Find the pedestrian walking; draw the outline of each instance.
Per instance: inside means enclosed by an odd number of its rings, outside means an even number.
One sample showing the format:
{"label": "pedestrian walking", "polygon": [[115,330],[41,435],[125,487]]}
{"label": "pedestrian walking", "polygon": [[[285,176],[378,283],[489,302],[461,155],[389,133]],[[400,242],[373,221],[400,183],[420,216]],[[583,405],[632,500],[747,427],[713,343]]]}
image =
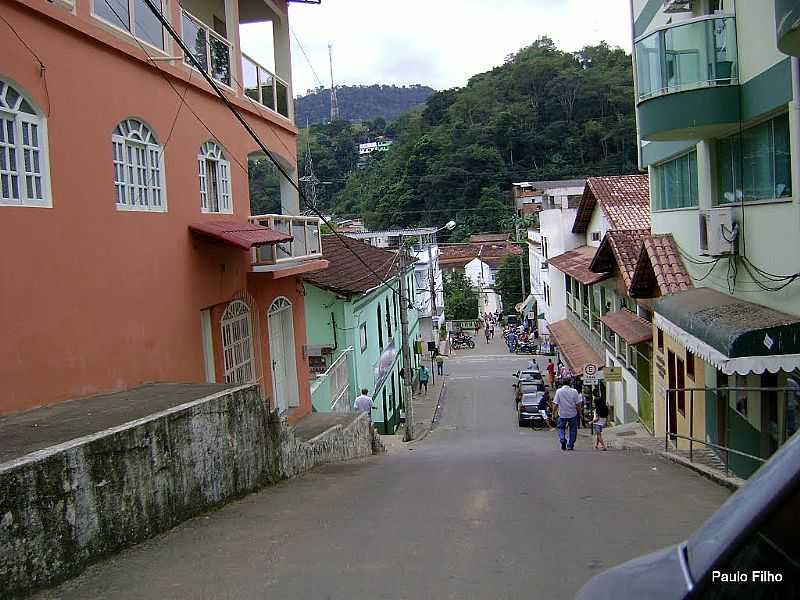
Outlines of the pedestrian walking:
{"label": "pedestrian walking", "polygon": [[512,330],[508,333],[507,342],[509,352],[513,353],[515,350],[517,337],[515,332]]}
{"label": "pedestrian walking", "polygon": [[425,365],[421,365],[419,375],[420,388],[425,390],[424,391],[425,396],[427,396],[428,389],[428,385],[430,374]]}
{"label": "pedestrian walking", "polygon": [[485,335],[486,343],[489,344],[491,335],[491,330],[489,326],[486,326],[485,329]]}
{"label": "pedestrian walking", "polygon": [[[581,396],[576,389],[565,383],[564,385],[557,390],[554,399],[554,404],[558,407],[559,415],[557,426],[559,433],[559,438],[562,450],[573,450],[577,436],[578,407],[582,402]],[[569,438],[567,441],[566,432],[566,427],[569,427]]]}
{"label": "pedestrian walking", "polygon": [[554,386],[555,374],[555,366],[552,359],[548,359],[548,363],[546,368],[548,380],[548,385],[552,387]]}
{"label": "pedestrian walking", "polygon": [[495,330],[495,324],[493,320],[490,329],[490,333],[492,341],[494,336]]}
{"label": "pedestrian walking", "polygon": [[435,361],[438,375],[443,375],[444,356],[441,354],[437,354],[436,358],[435,356]]}
{"label": "pedestrian walking", "polygon": [[595,414],[593,424],[596,437],[595,444],[595,449],[607,450],[602,434],[603,429],[606,427],[609,414],[609,410],[605,400],[601,397],[595,398]]}
{"label": "pedestrian walking", "polygon": [[364,388],[361,391],[361,395],[356,398],[354,404],[353,408],[357,411],[369,413],[375,409],[372,398],[368,394],[368,389]]}

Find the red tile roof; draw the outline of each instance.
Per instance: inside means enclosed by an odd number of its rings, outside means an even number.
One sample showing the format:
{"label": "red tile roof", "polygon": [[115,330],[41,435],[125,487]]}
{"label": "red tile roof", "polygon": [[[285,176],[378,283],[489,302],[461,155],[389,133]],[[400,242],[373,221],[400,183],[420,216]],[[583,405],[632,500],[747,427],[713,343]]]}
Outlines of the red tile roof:
{"label": "red tile roof", "polygon": [[650,236],[649,229],[639,229],[635,230],[609,230],[604,238],[590,267],[593,272],[604,273],[613,271],[618,268],[622,277],[626,290],[630,289],[632,279],[642,248],[644,240]]}
{"label": "red tile roof", "polygon": [[624,339],[627,343],[632,345],[652,340],[652,324],[641,317],[626,309],[622,309],[602,316],[601,319],[611,330]]}
{"label": "red tile roof", "polygon": [[470,242],[473,243],[500,242],[504,242],[510,239],[510,233],[480,233],[478,234],[474,234],[470,236]]}
{"label": "red tile roof", "polygon": [[499,265],[507,255],[522,255],[523,251],[520,247],[506,241],[479,244],[473,243],[452,245],[448,246],[439,245],[439,262],[444,266],[463,266],[475,258],[479,258],[491,266]]}
{"label": "red tile roof", "polygon": [[250,250],[252,247],[289,241],[293,239],[292,235],[273,230],[267,227],[247,222],[240,222],[224,220],[218,221],[208,221],[200,222],[189,225],[190,231],[204,236],[209,237],[244,250]]}
{"label": "red tile roof", "polygon": [[[322,237],[323,258],[329,262],[329,268],[304,275],[305,281],[318,287],[330,290],[343,295],[361,294],[380,285],[382,280],[396,276],[398,269],[398,253],[372,246],[364,242],[349,238],[332,235],[327,235]],[[374,271],[381,277],[375,275],[355,256],[354,251]]]}
{"label": "red tile roof", "polygon": [[558,347],[561,355],[567,365],[574,375],[581,375],[586,364],[591,363],[602,366],[603,362],[587,342],[580,335],[571,323],[566,320],[563,320],[549,325],[549,330],[554,342]]}
{"label": "red tile roof", "polygon": [[591,177],[587,181],[572,229],[573,233],[586,233],[595,206],[599,203],[609,223],[610,229],[650,229],[650,219],[649,179],[647,175],[622,175],[624,176]]}
{"label": "red tile roof", "polygon": [[692,281],[680,256],[679,250],[671,234],[654,234],[645,238],[634,271],[629,289],[631,296],[640,298],[653,297],[657,295],[667,295],[687,290],[693,287]]}
{"label": "red tile roof", "polygon": [[565,273],[575,278],[582,283],[589,285],[596,283],[609,277],[609,273],[597,273],[590,270],[590,266],[595,256],[596,248],[588,246],[583,246],[552,258],[548,259],[548,265],[552,266]]}

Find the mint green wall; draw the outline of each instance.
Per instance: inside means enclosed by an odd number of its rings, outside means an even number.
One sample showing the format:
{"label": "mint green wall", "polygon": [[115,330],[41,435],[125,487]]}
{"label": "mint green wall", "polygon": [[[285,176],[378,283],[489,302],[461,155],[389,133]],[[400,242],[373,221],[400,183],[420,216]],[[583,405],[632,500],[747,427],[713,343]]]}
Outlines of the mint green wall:
{"label": "mint green wall", "polygon": [[[353,348],[349,360],[350,403],[359,394],[361,388],[367,388],[377,408],[371,415],[382,433],[388,422],[392,431],[399,421],[399,410],[402,395],[400,373],[402,366],[401,341],[399,311],[395,313],[393,300],[394,292],[387,286],[380,287],[363,296],[346,299],[307,283],[305,283],[305,298],[308,345],[334,345],[331,313],[335,314],[337,347],[329,363],[336,359],[348,346]],[[376,390],[374,367],[382,352],[389,344],[390,340],[394,340],[397,356],[382,386]],[[316,411],[329,412],[329,390],[324,381],[312,386],[312,401]],[[414,308],[408,311],[410,340],[418,339],[419,331],[418,313]],[[385,310],[387,298],[392,312],[392,338],[387,338]],[[384,344],[383,348],[379,348],[377,308],[380,304],[381,310]],[[363,322],[367,325],[367,345],[363,352],[360,346],[360,326]],[[408,270],[407,280],[413,285],[413,267]],[[398,288],[398,281],[396,277],[389,282],[394,289]],[[394,390],[395,402],[391,403],[392,389],[392,376],[394,376]],[[386,409],[384,410],[383,389],[386,389]],[[409,287],[409,297],[413,297],[413,290]],[[416,366],[416,361],[412,358],[412,366]]]}

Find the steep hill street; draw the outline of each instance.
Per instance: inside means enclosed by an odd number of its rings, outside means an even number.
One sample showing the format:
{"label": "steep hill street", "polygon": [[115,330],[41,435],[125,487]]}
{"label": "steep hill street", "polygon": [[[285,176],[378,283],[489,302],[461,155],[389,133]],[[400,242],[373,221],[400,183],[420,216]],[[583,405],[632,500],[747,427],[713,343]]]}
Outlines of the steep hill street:
{"label": "steep hill street", "polygon": [[588,438],[579,438],[575,453],[561,452],[555,433],[517,428],[510,374],[529,360],[505,353],[501,340],[452,357],[446,364],[447,384],[440,422],[426,438],[410,447],[392,443],[389,455],[319,468],[296,480],[270,488],[179,527],[89,569],[82,577],[36,596],[41,599],[248,598],[571,598],[589,577],[617,563],[683,539],[723,502],[728,492],[693,473],[653,457],[622,451],[594,452]]}

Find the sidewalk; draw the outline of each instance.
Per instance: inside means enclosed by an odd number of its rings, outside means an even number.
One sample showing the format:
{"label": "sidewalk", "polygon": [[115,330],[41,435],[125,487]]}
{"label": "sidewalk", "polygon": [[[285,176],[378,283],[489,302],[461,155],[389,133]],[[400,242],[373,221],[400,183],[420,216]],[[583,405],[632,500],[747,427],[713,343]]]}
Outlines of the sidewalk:
{"label": "sidewalk", "polygon": [[670,446],[670,451],[665,451],[664,437],[653,437],[640,423],[629,423],[629,424],[613,426],[604,431],[604,438],[609,448],[640,451],[645,453],[658,455],[677,464],[687,467],[721,485],[735,491],[747,482],[725,471],[725,465],[710,449],[699,444],[693,450],[691,460],[688,450],[680,450]]}

